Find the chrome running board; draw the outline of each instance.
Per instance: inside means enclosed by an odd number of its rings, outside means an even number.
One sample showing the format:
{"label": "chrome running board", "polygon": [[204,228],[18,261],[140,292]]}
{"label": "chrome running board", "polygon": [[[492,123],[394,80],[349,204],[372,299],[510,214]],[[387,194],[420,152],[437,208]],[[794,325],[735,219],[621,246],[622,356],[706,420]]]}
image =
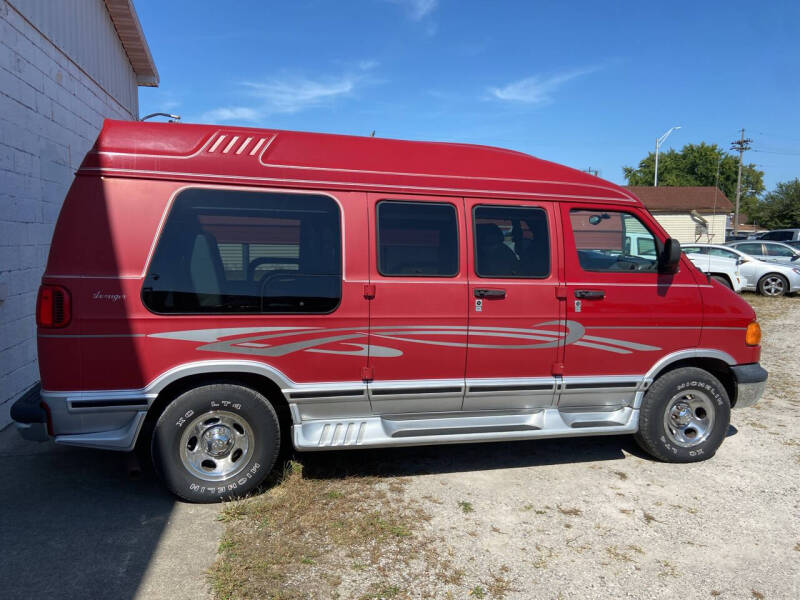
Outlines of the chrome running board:
{"label": "chrome running board", "polygon": [[563,411],[556,408],[548,408],[530,412],[494,412],[462,414],[450,413],[437,416],[427,415],[389,415],[348,419],[339,419],[307,421],[293,425],[293,443],[297,450],[322,450],[340,448],[365,448],[535,439],[636,433],[638,426],[638,410],[628,407],[607,411]]}

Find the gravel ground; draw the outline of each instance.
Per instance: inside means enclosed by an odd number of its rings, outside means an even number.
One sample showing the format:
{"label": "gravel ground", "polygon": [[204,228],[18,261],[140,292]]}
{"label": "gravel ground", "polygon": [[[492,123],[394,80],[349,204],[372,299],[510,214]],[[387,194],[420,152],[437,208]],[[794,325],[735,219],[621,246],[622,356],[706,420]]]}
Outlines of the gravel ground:
{"label": "gravel ground", "polygon": [[[800,298],[766,299],[747,294],[759,314],[764,334],[762,364],[771,372],[767,392],[758,406],[733,412],[730,433],[714,459],[687,465],[660,464],[643,454],[629,437],[573,439],[511,444],[489,444],[423,450],[416,454],[415,476],[404,477],[406,497],[418,500],[431,519],[422,526],[427,536],[438,541],[439,553],[465,572],[460,585],[442,587],[429,580],[420,588],[438,587],[437,597],[583,598],[629,597],[634,598],[800,598],[800,430],[798,424],[800,361],[796,348]],[[403,585],[405,593],[414,597],[413,575]]]}

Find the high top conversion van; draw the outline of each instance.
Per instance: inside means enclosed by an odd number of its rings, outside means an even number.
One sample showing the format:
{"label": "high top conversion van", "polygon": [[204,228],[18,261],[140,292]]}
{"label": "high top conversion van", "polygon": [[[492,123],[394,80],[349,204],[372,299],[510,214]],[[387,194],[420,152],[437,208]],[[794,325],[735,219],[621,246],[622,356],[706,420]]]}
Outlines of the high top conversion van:
{"label": "high top conversion van", "polygon": [[[216,126],[108,121],[76,175],[57,223],[37,305],[41,391],[16,403],[11,413],[24,437],[120,451],[149,447],[156,469],[171,492],[191,501],[214,501],[251,492],[273,468],[283,436],[301,451],[634,433],[641,446],[661,461],[690,462],[712,457],[726,435],[732,407],[751,407],[763,392],[767,374],[759,365],[760,329],[748,303],[698,271],[635,197],[621,187],[569,168],[500,148]],[[654,252],[631,253],[629,240],[635,238]]]}

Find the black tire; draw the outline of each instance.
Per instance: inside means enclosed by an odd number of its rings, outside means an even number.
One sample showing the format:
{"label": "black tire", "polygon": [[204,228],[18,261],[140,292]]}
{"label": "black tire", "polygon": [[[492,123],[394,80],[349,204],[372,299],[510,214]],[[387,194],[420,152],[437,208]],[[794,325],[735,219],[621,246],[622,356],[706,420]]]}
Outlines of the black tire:
{"label": "black tire", "polygon": [[702,461],[712,457],[723,442],[730,422],[730,402],[727,392],[718,379],[705,370],[692,367],[685,367],[668,372],[657,379],[646,393],[640,410],[639,429],[635,436],[637,443],[648,453],[661,461],[682,463]]}
{"label": "black tire", "polygon": [[768,273],[759,280],[757,288],[759,293],[764,296],[777,297],[785,295],[789,289],[789,284],[787,279],[782,275],[775,273]]}
{"label": "black tire", "polygon": [[727,277],[722,275],[711,275],[711,278],[729,289],[733,289],[733,287],[731,283]]}
{"label": "black tire", "polygon": [[230,383],[218,383],[193,388],[183,393],[168,405],[157,421],[152,435],[151,450],[154,467],[168,489],[176,495],[191,502],[211,503],[243,496],[256,489],[271,471],[278,456],[281,437],[279,421],[274,408],[264,396],[250,388]]}

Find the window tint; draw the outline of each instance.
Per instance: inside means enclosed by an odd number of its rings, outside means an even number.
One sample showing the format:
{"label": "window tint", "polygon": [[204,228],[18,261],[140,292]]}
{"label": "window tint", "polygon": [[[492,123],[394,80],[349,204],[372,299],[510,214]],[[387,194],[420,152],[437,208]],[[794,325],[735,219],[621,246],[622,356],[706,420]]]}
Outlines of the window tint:
{"label": "window tint", "polygon": [[760,239],[769,240],[773,240],[780,241],[791,240],[793,235],[791,231],[774,231],[763,234]]}
{"label": "window tint", "polygon": [[429,276],[452,277],[458,274],[458,234],[456,210],[452,204],[382,201],[377,205],[378,239],[378,271],[385,276]]}
{"label": "window tint", "polygon": [[580,265],[584,270],[592,271],[639,272],[655,272],[657,268],[657,253],[651,250],[661,248],[652,234],[637,217],[627,213],[611,211],[581,210],[570,210],[570,218]]}
{"label": "window tint", "polygon": [[766,254],[770,256],[792,257],[796,254],[789,248],[775,244],[765,244]]}
{"label": "window tint", "polygon": [[744,243],[735,246],[737,250],[752,255],[762,255],[762,245],[759,243]]}
{"label": "window tint", "polygon": [[330,197],[295,194],[274,194],[225,190],[189,189],[179,194],[174,201],[148,271],[142,295],[145,306],[158,313],[242,313],[329,312],[338,305],[341,295],[341,244],[339,208]]}
{"label": "window tint", "polygon": [[481,277],[516,277],[531,278],[546,277],[550,271],[550,248],[546,212],[541,208],[482,206],[473,209],[473,224],[476,274]]}

